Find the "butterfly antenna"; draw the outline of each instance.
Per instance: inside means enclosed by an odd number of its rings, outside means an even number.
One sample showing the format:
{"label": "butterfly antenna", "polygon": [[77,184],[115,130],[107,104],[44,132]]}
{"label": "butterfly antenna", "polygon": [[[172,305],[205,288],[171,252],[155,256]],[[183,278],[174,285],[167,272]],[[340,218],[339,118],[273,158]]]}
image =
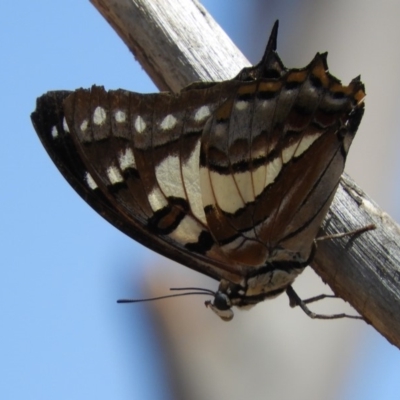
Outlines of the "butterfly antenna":
{"label": "butterfly antenna", "polygon": [[214,297],[215,293],[211,290],[202,288],[193,287],[190,287],[186,288],[170,288],[171,291],[190,291],[185,293],[180,293],[149,298],[143,299],[121,299],[117,300],[117,303],[121,304],[126,303],[136,303],[143,302],[152,301],[170,298],[191,295],[213,295]]}

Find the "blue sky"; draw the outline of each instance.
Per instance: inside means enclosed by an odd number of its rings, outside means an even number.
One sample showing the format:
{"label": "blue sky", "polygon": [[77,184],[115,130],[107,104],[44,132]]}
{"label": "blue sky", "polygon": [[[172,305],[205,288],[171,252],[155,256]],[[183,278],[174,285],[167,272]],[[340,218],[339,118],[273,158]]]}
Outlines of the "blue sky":
{"label": "blue sky", "polygon": [[[115,300],[133,291],[141,293],[140,281],[144,266],[153,263],[153,255],[106,223],[79,198],[63,179],[46,154],[35,134],[28,115],[34,110],[36,97],[51,89],[71,89],[101,84],[110,89],[119,87],[140,92],[149,92],[157,90],[117,36],[89,2],[74,0],[63,2],[38,0],[34,2],[26,1],[0,3],[0,20],[2,65],[1,126],[2,141],[0,161],[3,173],[1,220],[2,273],[0,283],[0,298],[2,327],[0,333],[0,397],[4,399],[75,399],[129,399],[134,398],[171,399],[164,360],[157,357],[161,350],[153,332],[154,326],[144,307],[133,307],[127,314],[127,308],[116,305]],[[400,398],[400,358],[398,350],[377,334],[364,336],[365,347],[361,348],[354,363],[351,381],[343,391],[343,399],[373,399],[388,400]],[[242,18],[247,2],[233,1],[226,8],[226,2],[203,2],[240,48],[245,43],[241,29],[247,31]],[[266,39],[262,35],[261,48]],[[282,11],[284,17],[289,11]]]}

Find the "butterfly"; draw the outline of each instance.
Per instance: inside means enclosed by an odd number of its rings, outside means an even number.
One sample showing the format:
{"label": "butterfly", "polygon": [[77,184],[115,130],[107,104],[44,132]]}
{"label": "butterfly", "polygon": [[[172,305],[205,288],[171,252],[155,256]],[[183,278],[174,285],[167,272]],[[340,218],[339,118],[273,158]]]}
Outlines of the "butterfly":
{"label": "butterfly", "polygon": [[206,289],[188,288],[215,298],[205,304],[225,321],[233,319],[232,306],[246,308],[286,292],[293,303],[299,304],[300,300],[291,286],[294,280],[312,260],[315,250],[315,239],[333,198],[344,168],[346,157],[363,115],[365,91],[359,76],[346,86],[328,72],[326,54],[317,54],[305,68],[287,69],[276,52],[278,21],[272,30],[264,56],[257,66],[244,69],[230,81],[191,84],[179,93],[140,94],[123,90],[106,91],[100,86],[72,91],[51,91],[38,98],[36,108],[31,117],[36,131],[46,150],[67,181],[88,204],[113,225],[136,241],[165,256],[220,282],[217,292]]}

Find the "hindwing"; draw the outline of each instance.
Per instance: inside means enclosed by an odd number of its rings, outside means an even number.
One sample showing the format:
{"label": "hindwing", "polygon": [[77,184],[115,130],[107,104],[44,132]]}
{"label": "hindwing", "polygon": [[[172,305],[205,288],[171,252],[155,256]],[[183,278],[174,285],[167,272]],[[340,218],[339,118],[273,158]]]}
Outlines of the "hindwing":
{"label": "hindwing", "polygon": [[313,241],[328,210],[343,171],[347,153],[363,111],[359,103],[364,95],[363,88],[358,78],[352,81],[349,86],[343,86],[327,72],[325,56],[318,54],[308,67],[302,70],[289,70],[277,79],[260,79],[254,82],[241,84],[234,95],[227,99],[209,120],[204,129],[201,153],[201,178],[203,198],[208,226],[217,242],[232,262],[251,267],[261,267],[267,263],[281,260],[304,262],[309,259]]}

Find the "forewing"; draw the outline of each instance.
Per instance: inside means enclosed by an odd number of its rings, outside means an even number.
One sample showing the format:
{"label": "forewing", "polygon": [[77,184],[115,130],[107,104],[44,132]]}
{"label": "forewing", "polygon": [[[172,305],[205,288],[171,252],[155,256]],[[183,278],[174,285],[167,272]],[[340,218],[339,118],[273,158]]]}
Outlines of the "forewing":
{"label": "forewing", "polygon": [[107,92],[101,87],[93,87],[89,90],[80,89],[74,92],[49,92],[37,100],[37,107],[31,118],[45,148],[63,175],[83,199],[108,221],[132,238],[159,253],[218,280],[224,278],[236,281],[240,279],[216,244],[208,229],[203,207],[199,179],[199,165],[200,143],[203,127],[217,106],[224,101],[231,85],[220,84],[207,89],[186,90],[179,95],[165,93],[145,95],[120,90]]}

